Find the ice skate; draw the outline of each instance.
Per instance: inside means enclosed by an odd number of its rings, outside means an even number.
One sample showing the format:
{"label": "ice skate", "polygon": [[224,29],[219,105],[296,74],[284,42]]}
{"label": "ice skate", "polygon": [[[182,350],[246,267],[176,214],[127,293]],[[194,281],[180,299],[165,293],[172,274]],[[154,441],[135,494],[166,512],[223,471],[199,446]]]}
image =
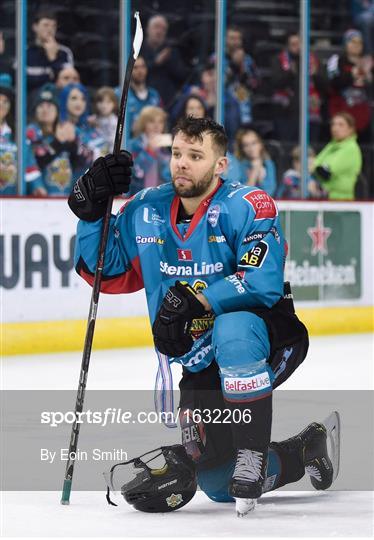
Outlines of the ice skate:
{"label": "ice skate", "polygon": [[[330,487],[338,474],[339,466],[339,450],[340,428],[340,422],[338,413],[334,412],[322,423],[312,423],[302,432],[299,435],[303,443],[305,470],[310,477],[311,482],[314,488],[318,490],[325,490]],[[330,453],[328,450],[328,444],[330,447]]]}
{"label": "ice skate", "polygon": [[338,412],[333,412],[321,423],[314,422],[310,424],[301,432],[297,435],[278,444],[287,447],[299,447],[306,472],[310,477],[311,482],[314,488],[318,490],[325,490],[329,488],[337,477],[339,471],[340,451],[340,418]]}
{"label": "ice skate", "polygon": [[252,511],[255,507],[257,498],[261,496],[264,479],[266,474],[267,454],[260,451],[245,449],[239,449],[237,453],[237,459],[233,475],[230,484],[229,491],[230,495],[234,497],[236,501],[236,512],[239,517],[243,517]]}

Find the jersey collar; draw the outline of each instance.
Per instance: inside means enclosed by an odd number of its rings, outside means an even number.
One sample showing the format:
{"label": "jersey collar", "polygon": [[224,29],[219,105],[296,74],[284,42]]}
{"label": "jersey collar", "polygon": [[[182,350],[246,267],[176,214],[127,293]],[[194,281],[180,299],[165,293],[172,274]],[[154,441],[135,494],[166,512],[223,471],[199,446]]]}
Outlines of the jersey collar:
{"label": "jersey collar", "polygon": [[179,208],[181,201],[179,196],[175,195],[172,201],[171,206],[171,211],[170,215],[171,223],[173,229],[176,235],[183,241],[187,240],[192,234],[199,222],[203,215],[206,213],[212,199],[218,190],[222,186],[223,182],[220,178],[216,187],[205,199],[201,201],[189,225],[188,229],[186,233],[183,238],[177,226],[177,219]]}

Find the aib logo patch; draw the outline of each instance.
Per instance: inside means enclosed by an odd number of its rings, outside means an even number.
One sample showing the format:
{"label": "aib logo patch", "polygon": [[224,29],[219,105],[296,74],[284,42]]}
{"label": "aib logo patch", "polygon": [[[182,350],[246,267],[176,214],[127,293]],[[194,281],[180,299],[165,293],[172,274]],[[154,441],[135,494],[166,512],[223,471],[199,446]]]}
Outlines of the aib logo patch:
{"label": "aib logo patch", "polygon": [[262,265],[267,255],[268,251],[268,245],[265,241],[261,241],[250,250],[244,254],[238,266],[241,267],[255,267],[260,268]]}
{"label": "aib logo patch", "polygon": [[181,261],[192,261],[193,259],[192,254],[192,250],[188,249],[177,249],[178,260]]}

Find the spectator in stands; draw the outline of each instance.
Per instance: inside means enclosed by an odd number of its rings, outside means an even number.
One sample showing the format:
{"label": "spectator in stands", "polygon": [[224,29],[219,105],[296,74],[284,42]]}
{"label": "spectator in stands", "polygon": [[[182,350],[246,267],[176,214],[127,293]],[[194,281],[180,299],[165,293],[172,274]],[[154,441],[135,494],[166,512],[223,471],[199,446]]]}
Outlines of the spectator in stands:
{"label": "spectator in stands", "polygon": [[155,15],[150,18],[146,27],[145,40],[142,46],[142,55],[148,67],[148,84],[156,89],[160,95],[165,108],[168,110],[178,90],[183,87],[190,75],[191,71],[185,62],[177,47],[172,42],[167,40],[168,24],[167,19],[161,15]]}
{"label": "spectator in stands", "polygon": [[[292,149],[291,155],[292,159],[292,167],[283,174],[282,182],[277,192],[277,198],[290,199],[302,199],[301,178],[301,150],[299,146],[297,146]],[[307,184],[307,198],[316,199],[326,198],[326,193],[316,178],[311,174],[309,174]],[[314,170],[314,164],[315,152],[310,146],[308,149],[308,167],[309,173]]]}
{"label": "spectator in stands", "polygon": [[167,119],[167,115],[161,108],[150,106],[143,108],[135,123],[134,130],[135,138],[130,141],[128,150],[131,151],[134,159],[134,171],[131,192],[132,194],[144,188],[151,187],[155,187],[171,180],[169,164],[170,157],[171,135],[165,133]]}
{"label": "spectator in stands", "polygon": [[[13,113],[14,93],[11,82],[11,78],[9,74],[0,74],[0,195],[17,195],[17,147],[13,130],[14,122]],[[26,154],[24,157],[26,166],[25,177],[27,185],[31,182],[40,180],[40,171],[35,161],[30,144],[26,143]]]}
{"label": "spectator in stands", "polygon": [[150,106],[161,107],[161,100],[159,92],[154,88],[147,86],[147,79],[148,69],[145,60],[142,56],[138,56],[134,66],[128,95],[127,112],[130,129],[132,133],[134,123],[143,107]]}
{"label": "spectator in stands", "polygon": [[[59,95],[60,113],[60,122],[68,122],[72,124],[75,130],[76,136],[80,144],[79,154],[84,156],[86,163],[90,164],[99,157],[106,154],[111,150],[99,134],[95,128],[90,126],[88,122],[89,110],[89,97],[88,92],[85,86],[81,84],[70,84],[61,90]],[[84,168],[78,168],[74,173],[74,180],[84,172]]]}
{"label": "spectator in stands", "polygon": [[38,165],[41,171],[42,177],[29,183],[28,188],[29,194],[43,196],[47,195],[62,196],[68,195],[71,190],[75,170],[84,168],[88,165],[84,154],[80,153],[80,145],[74,125],[68,121],[60,123],[58,117],[59,113],[57,96],[55,87],[51,84],[47,84],[40,89],[33,106],[34,120],[27,128],[27,138],[31,145]]}
{"label": "spectator in stands", "polygon": [[202,99],[198,96],[194,95],[190,95],[186,100],[182,111],[182,115],[186,117],[191,116],[195,118],[205,118],[207,115],[207,109],[206,105]]}
{"label": "spectator in stands", "polygon": [[[200,75],[200,85],[190,85],[185,87],[182,95],[176,103],[171,112],[171,124],[173,125],[180,116],[180,111],[184,106],[186,98],[191,95],[200,97],[204,103],[207,109],[207,116],[214,118],[217,99],[216,86],[216,71],[214,61],[209,61],[203,69]],[[226,91],[224,99],[225,113],[225,127],[226,133],[229,139],[229,148],[232,152],[236,133],[240,126],[240,109],[237,101]]]}
{"label": "spectator in stands", "polygon": [[373,80],[373,75],[374,63],[371,57],[364,57],[363,52],[363,44],[362,35],[358,30],[350,29],[344,35],[344,44],[345,48],[343,53],[339,55],[335,54],[329,59],[327,69],[331,87],[331,93],[329,103],[330,118],[341,111],[345,111],[354,117],[357,132],[361,135],[360,139],[366,141],[370,139],[370,130],[371,110],[370,106],[369,93]]}
{"label": "spectator in stands", "polygon": [[362,165],[362,157],[360,148],[356,140],[356,135],[354,118],[349,114],[344,111],[335,115],[331,121],[331,131],[332,139],[315,158],[315,163],[314,176],[320,181],[323,188],[328,194],[328,199],[336,199],[353,200],[355,187]]}
{"label": "spectator in stands", "polygon": [[[274,89],[273,98],[276,135],[282,141],[297,141],[299,128],[299,100],[300,44],[300,37],[298,32],[290,32],[287,37],[287,45],[272,62],[272,81]],[[322,122],[321,106],[327,90],[327,81],[323,74],[317,57],[312,52],[309,59],[310,69],[309,103],[310,137],[311,141],[318,141]]]}
{"label": "spectator in stands", "polygon": [[72,51],[67,47],[60,44],[56,41],[57,23],[57,17],[50,9],[42,8],[35,16],[32,28],[35,34],[35,39],[34,44],[27,48],[27,74],[28,90],[32,91],[39,88],[49,82],[54,82],[58,71],[67,64],[73,65],[74,61]]}
{"label": "spectator in stands", "polygon": [[353,19],[355,26],[361,30],[363,36],[365,48],[365,53],[368,55],[374,55],[374,0],[352,0],[351,3]]}
{"label": "spectator in stands", "polygon": [[236,141],[235,155],[239,162],[241,170],[240,177],[243,184],[252,186],[256,186],[266,191],[269,195],[273,196],[276,190],[277,185],[276,176],[276,171],[274,163],[267,152],[263,141],[256,131],[249,129],[240,129],[237,134]]}
{"label": "spectator in stands", "polygon": [[7,47],[3,32],[1,30],[0,33],[0,73],[6,73],[11,74],[13,71],[13,66],[14,60],[11,55],[9,51],[9,47]]}
{"label": "spectator in stands", "polygon": [[81,82],[79,73],[73,65],[66,64],[57,74],[55,83],[56,87],[59,91],[69,84],[76,84]]}
{"label": "spectator in stands", "polygon": [[95,114],[89,118],[90,125],[96,128],[96,130],[111,151],[113,147],[117,124],[118,114],[118,100],[115,91],[110,87],[102,86],[104,87],[99,88],[95,94],[94,101],[94,106]]}
{"label": "spectator in stands", "polygon": [[202,98],[197,94],[189,94],[178,102],[178,109],[176,109],[177,120],[182,117],[192,116],[196,118],[203,118],[209,116],[208,112],[208,108],[206,104]]}
{"label": "spectator in stands", "polygon": [[254,61],[251,56],[246,53],[244,49],[243,38],[243,31],[238,27],[232,26],[227,29],[226,40],[225,73],[226,79],[225,83],[227,91],[238,104],[240,111],[240,124],[248,124],[252,122],[251,95],[259,85],[259,76]]}

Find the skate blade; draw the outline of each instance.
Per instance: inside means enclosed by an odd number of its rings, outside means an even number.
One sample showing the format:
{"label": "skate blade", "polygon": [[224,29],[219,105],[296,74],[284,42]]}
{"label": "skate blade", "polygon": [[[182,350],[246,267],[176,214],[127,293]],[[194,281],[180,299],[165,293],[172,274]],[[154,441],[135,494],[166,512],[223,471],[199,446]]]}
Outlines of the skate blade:
{"label": "skate blade", "polygon": [[244,517],[251,513],[255,508],[256,506],[256,499],[255,499],[236,498],[236,513],[238,517]]}
{"label": "skate blade", "polygon": [[328,445],[331,448],[328,448],[329,452],[329,456],[333,465],[333,482],[334,482],[339,473],[340,463],[340,414],[336,411],[334,411],[322,422],[326,429]]}

